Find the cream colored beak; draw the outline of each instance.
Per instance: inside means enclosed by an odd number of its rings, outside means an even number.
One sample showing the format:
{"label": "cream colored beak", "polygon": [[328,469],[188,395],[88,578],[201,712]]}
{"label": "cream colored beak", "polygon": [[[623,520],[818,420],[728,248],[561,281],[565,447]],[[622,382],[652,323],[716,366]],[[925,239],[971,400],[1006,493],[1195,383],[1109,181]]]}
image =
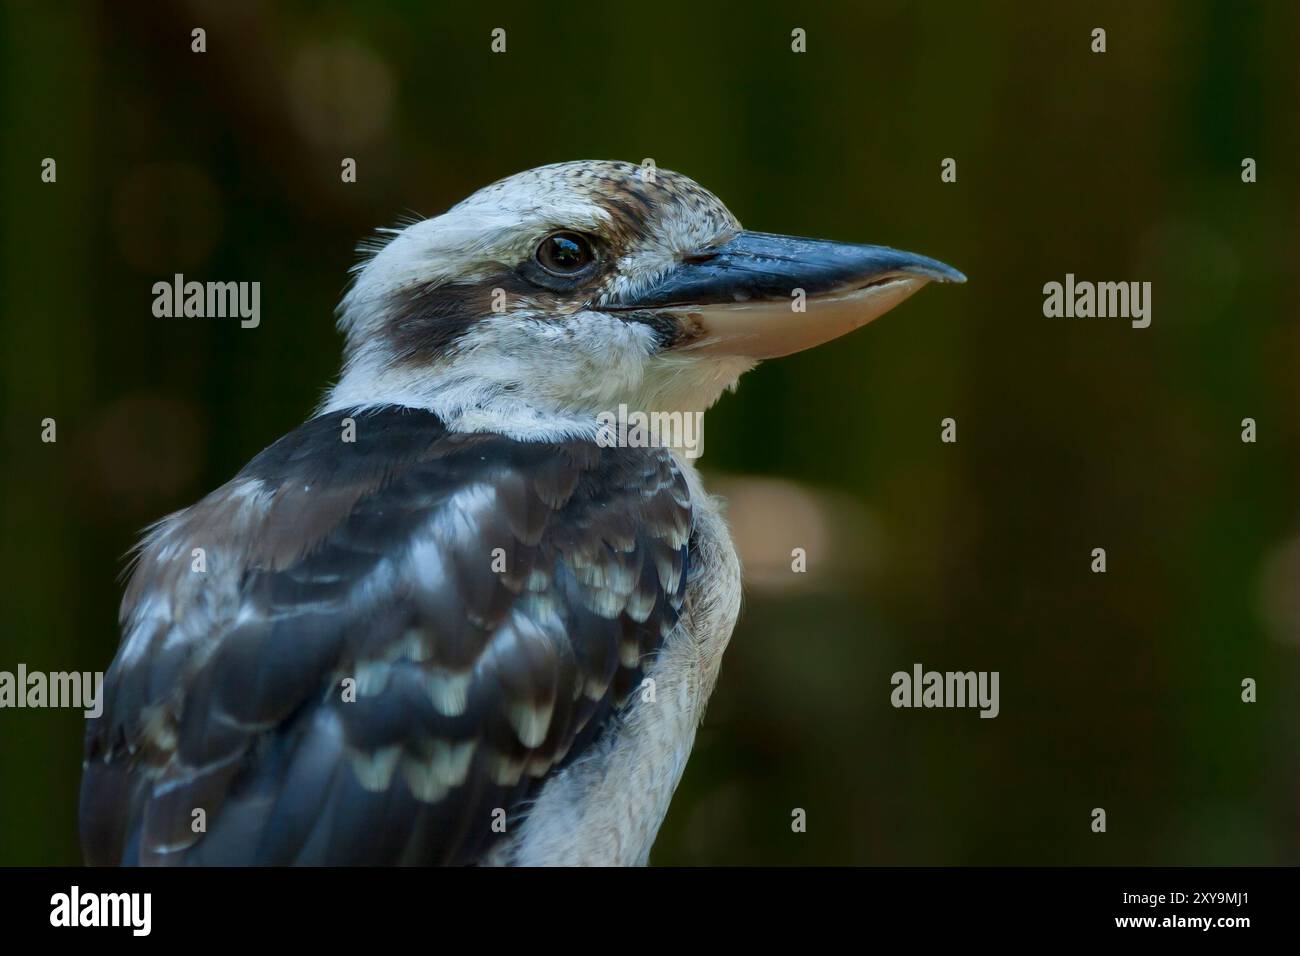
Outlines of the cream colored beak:
{"label": "cream colored beak", "polygon": [[811,348],[861,327],[893,308],[930,281],[964,283],[965,275],[938,260],[886,247],[848,244],[744,231],[729,242],[687,257],[657,283],[631,300],[606,305],[613,311],[647,311],[671,316],[685,327],[679,350],[770,359]]}

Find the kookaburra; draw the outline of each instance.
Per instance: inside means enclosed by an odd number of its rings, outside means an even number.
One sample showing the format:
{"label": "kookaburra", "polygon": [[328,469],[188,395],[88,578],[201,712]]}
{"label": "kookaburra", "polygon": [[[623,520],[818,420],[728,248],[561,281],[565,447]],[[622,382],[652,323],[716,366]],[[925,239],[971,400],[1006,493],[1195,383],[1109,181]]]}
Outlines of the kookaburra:
{"label": "kookaburra", "polygon": [[338,312],[346,342],[343,372],[312,418],[262,451],[231,481],[147,531],[121,607],[122,642],[105,680],[103,715],[89,722],[79,814],[84,853],[89,864],[644,864],[686,763],[741,604],[740,567],[722,514],[680,446],[622,447],[600,439],[598,417],[616,410],[703,412],[760,360],[812,347],[868,323],[931,281],[965,281],[947,264],[888,248],[748,232],[713,194],[678,173],[618,162],[570,162],[529,170],[486,187],[441,215],[405,226],[368,251]]}

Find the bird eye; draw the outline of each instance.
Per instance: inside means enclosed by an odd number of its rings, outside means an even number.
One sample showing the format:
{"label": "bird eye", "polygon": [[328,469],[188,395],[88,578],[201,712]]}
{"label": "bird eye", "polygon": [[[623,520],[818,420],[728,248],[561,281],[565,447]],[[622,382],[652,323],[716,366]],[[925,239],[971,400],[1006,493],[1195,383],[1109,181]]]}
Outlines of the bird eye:
{"label": "bird eye", "polygon": [[571,232],[557,232],[545,238],[538,247],[535,257],[539,265],[552,274],[559,276],[572,276],[582,271],[594,260],[594,254],[588,240],[582,235]]}

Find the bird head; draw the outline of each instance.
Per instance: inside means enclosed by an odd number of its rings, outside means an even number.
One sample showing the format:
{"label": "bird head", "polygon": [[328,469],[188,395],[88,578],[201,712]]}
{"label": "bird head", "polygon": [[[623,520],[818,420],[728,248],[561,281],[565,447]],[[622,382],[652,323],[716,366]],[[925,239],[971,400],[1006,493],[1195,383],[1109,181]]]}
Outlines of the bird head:
{"label": "bird head", "polygon": [[703,411],[759,361],[812,347],[865,325],[932,281],[963,282],[962,274],[937,260],[880,246],[859,245],[746,231],[717,197],[684,175],[647,165],[584,160],[531,169],[489,185],[441,215],[386,232],[389,238],[371,245],[340,308],[340,325],[347,338],[345,372],[325,403],[328,409],[390,402],[431,408],[454,427],[529,435],[587,432],[596,416],[620,405],[644,411]]}

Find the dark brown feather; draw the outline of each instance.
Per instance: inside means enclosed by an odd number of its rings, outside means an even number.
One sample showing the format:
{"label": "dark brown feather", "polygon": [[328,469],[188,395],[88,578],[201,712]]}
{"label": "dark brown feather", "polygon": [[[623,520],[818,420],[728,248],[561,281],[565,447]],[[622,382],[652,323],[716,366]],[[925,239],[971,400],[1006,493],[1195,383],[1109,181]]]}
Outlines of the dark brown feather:
{"label": "dark brown feather", "polygon": [[[389,408],[355,413],[356,442],[342,442],[344,411],[315,418],[259,455],[227,486],[161,525],[147,540],[123,604],[125,642],[106,678],[104,715],[88,724],[81,811],[85,855],[90,863],[473,863],[495,843],[492,810],[506,809],[511,833],[543,783],[607,730],[678,618],[689,568],[690,497],[683,477],[664,450],[602,448],[587,443],[521,443],[495,435],[452,435],[428,412]],[[190,557],[195,546],[207,550],[208,571],[195,574]],[[195,810],[203,810],[207,832],[194,831]],[[356,701],[343,699],[347,680],[356,681]]]}

